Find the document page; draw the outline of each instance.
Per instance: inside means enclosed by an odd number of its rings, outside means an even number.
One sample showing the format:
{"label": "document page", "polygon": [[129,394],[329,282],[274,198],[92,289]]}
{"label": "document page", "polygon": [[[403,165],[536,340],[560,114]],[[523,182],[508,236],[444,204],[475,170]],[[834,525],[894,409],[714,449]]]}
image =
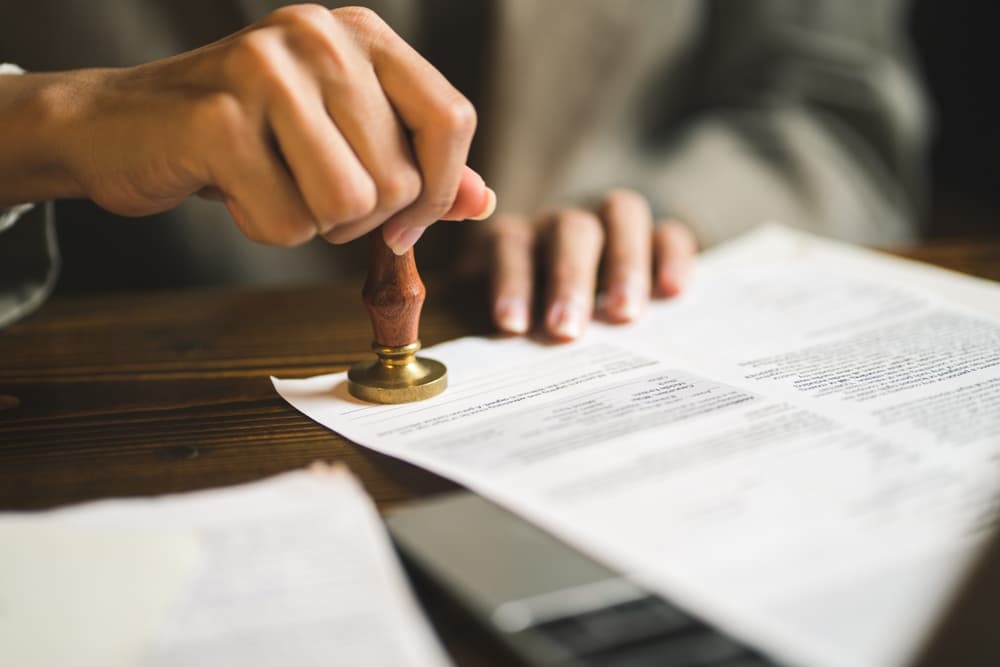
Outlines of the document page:
{"label": "document page", "polygon": [[429,468],[498,502],[785,661],[815,665],[904,665],[944,608],[996,521],[1000,504],[1000,286],[770,225],[705,255],[692,288],[680,299],[656,303],[642,321],[627,327],[593,326],[583,339],[570,345],[550,345],[523,339],[461,339],[425,351],[448,366],[450,387],[442,396],[415,404],[377,407],[349,397],[344,374],[274,382],[277,391],[304,414],[363,445]]}
{"label": "document page", "polygon": [[0,515],[0,665],[24,667],[50,667],[54,665],[72,665],[76,667],[126,667],[136,665],[198,565],[197,540],[184,531],[159,532],[82,528],[49,521],[38,522],[33,515]]}
{"label": "document page", "polygon": [[[278,665],[396,665],[418,667],[440,667],[450,663],[413,598],[377,512],[360,485],[344,468],[320,467],[241,486],[159,498],[103,501],[26,518],[20,515],[0,517],[0,538],[6,521],[29,524],[37,534],[117,535],[102,555],[104,561],[115,562],[123,574],[99,579],[113,599],[139,578],[156,580],[177,570],[163,567],[162,557],[147,562],[122,559],[117,546],[152,534],[161,542],[182,535],[197,555],[189,576],[173,582],[175,590],[168,596],[154,586],[153,594],[171,603],[159,609],[141,647],[130,645],[131,658],[125,662],[96,660],[88,664],[123,664],[147,666],[233,665],[271,667]],[[58,614],[50,612],[45,625],[33,629],[40,640],[64,644],[71,630],[95,608],[93,597],[75,597],[71,588],[59,602],[64,608]],[[68,571],[63,580],[90,581],[93,568],[81,567],[70,551],[46,559],[41,575]],[[103,636],[130,631],[136,624],[130,617],[144,607],[118,604],[116,616],[102,618]],[[0,644],[0,664],[54,664],[37,660],[13,660]],[[37,644],[19,653],[19,657],[39,655]],[[73,658],[64,664],[83,664]]]}

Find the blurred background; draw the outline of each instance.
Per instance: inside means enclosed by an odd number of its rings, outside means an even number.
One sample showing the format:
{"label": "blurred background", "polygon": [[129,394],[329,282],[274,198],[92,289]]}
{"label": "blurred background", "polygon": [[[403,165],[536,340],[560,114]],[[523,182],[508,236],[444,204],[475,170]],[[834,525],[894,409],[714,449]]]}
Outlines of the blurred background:
{"label": "blurred background", "polygon": [[[907,26],[932,104],[935,126],[931,149],[929,198],[923,227],[929,239],[1000,239],[1000,104],[995,67],[1000,61],[1000,48],[994,35],[1000,14],[997,4],[973,0],[915,0],[911,5]],[[213,248],[219,243],[232,243],[233,230],[221,225],[201,225],[199,247],[176,248],[177,236],[161,233],[162,225],[114,217],[83,200],[57,203],[57,220],[61,245],[73,252],[63,252],[63,269],[56,293],[74,293],[101,290],[130,290],[222,284],[230,267],[219,266],[219,274],[179,272],[172,257],[195,252],[209,259],[199,264],[212,267]],[[453,228],[437,224],[418,248],[423,268],[432,268],[452,256],[457,243]],[[330,275],[363,275],[368,258],[363,239],[339,250],[335,272],[331,262]],[[284,283],[316,281],[316,268],[289,263]],[[187,218],[218,218],[218,204],[194,201],[185,212]],[[281,262],[281,249],[253,247],[247,261]],[[475,101],[474,83],[466,73],[446,70],[446,74]],[[16,8],[17,21],[45,21],[29,4]],[[212,11],[213,3],[190,3],[192,23]],[[451,2],[446,10],[452,25],[462,20],[462,2]],[[188,49],[221,36],[193,32]],[[53,59],[48,62],[21,62],[27,68],[48,69],[65,65]],[[17,59],[16,33],[9,54]],[[480,36],[465,33],[463,39],[473,42]],[[89,11],[83,6],[66,11]],[[434,61],[433,48],[426,55]]]}
{"label": "blurred background", "polygon": [[1000,46],[996,34],[1000,12],[998,4],[973,0],[952,0],[948,2],[916,0],[911,9],[910,30],[927,89],[933,103],[936,122],[931,154],[931,197],[928,213],[928,234],[933,237],[1000,238],[1000,92],[997,85],[997,66],[1000,62]]}

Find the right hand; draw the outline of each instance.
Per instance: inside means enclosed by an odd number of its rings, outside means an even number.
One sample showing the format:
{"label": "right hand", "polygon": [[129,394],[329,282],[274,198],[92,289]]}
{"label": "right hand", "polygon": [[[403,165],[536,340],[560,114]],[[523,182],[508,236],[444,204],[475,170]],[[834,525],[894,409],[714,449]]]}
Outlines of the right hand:
{"label": "right hand", "polygon": [[146,215],[169,209],[194,193],[221,199],[242,231],[254,241],[285,246],[299,245],[319,234],[335,244],[352,240],[382,224],[385,241],[399,254],[413,245],[427,226],[440,219],[480,218],[492,212],[495,196],[465,163],[477,120],[474,108],[446,79],[372,12],[358,7],[332,10],[313,5],[284,7],[246,29],[200,49],[133,68],[67,72],[62,100],[73,109],[65,120],[65,162],[80,191],[108,210],[125,215]]}

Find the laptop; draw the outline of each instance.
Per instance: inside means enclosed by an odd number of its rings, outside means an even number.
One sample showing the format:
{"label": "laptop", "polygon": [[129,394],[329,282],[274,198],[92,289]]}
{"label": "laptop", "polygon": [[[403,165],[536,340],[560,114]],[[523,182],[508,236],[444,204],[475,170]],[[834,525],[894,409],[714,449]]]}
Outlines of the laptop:
{"label": "laptop", "polygon": [[[452,599],[525,665],[571,667],[762,667],[781,663],[719,630],[689,611],[647,590],[512,513],[472,493],[461,491],[401,506],[386,516],[387,526],[406,563]],[[940,623],[917,651],[913,667],[964,666],[1000,667],[1000,533],[986,549]]]}
{"label": "laptop", "polygon": [[503,508],[469,492],[456,492],[403,506],[387,515],[386,524],[405,562],[457,603],[525,665],[571,667],[762,667],[778,664],[681,608],[647,590]]}

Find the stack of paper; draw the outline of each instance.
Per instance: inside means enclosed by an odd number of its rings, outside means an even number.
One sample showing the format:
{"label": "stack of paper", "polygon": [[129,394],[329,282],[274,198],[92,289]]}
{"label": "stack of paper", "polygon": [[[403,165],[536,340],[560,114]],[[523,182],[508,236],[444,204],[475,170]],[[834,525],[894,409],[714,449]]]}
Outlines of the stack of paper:
{"label": "stack of paper", "polygon": [[449,663],[414,602],[375,509],[359,485],[344,469],[321,468],[284,475],[255,484],[157,499],[105,501],[36,515],[0,514],[0,664],[23,667],[61,665],[113,667],[121,665],[206,666],[376,665],[439,666]]}
{"label": "stack of paper", "polygon": [[278,392],[303,413],[361,444],[448,476],[512,509],[782,659],[814,665],[897,665],[905,662],[942,609],[997,517],[1000,482],[1000,286],[770,226],[703,256],[696,285],[681,299],[656,304],[642,321],[629,327],[594,326],[582,341],[556,347],[521,339],[462,339],[427,351],[448,365],[451,386],[443,395],[422,403],[394,406],[365,405],[348,396],[344,374],[274,382]]}

